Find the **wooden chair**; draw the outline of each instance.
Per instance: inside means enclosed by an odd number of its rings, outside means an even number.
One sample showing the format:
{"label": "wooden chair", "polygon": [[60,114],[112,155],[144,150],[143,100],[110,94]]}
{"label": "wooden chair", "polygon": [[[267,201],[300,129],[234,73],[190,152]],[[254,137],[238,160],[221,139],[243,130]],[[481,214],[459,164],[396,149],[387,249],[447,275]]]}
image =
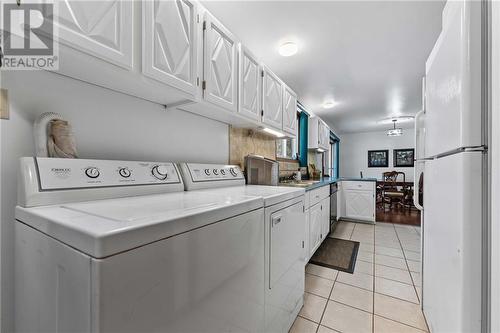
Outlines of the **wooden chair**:
{"label": "wooden chair", "polygon": [[407,197],[409,193],[405,185],[405,173],[401,172],[393,171],[383,173],[382,195],[382,199],[384,211],[387,203],[390,209],[396,204],[402,207],[405,207]]}

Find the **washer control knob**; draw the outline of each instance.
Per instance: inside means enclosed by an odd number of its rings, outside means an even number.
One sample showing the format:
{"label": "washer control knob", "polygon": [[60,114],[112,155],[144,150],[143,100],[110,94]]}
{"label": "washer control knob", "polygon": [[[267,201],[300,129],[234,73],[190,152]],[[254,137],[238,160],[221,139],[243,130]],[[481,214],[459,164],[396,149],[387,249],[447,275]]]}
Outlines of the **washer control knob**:
{"label": "washer control knob", "polygon": [[85,169],[85,173],[87,177],[94,179],[99,177],[100,173],[98,168],[94,167],[89,167]]}
{"label": "washer control knob", "polygon": [[233,177],[236,177],[237,175],[237,174],[234,168],[230,168],[230,172]]}
{"label": "washer control knob", "polygon": [[211,175],[210,174],[210,170],[209,169],[205,169],[204,171],[207,176]]}
{"label": "washer control knob", "polygon": [[131,172],[128,168],[124,167],[125,168],[120,168],[119,171],[120,176],[124,177],[122,178],[127,178],[131,176]]}
{"label": "washer control knob", "polygon": [[218,175],[219,173],[218,169],[213,169],[213,173],[214,175]]}
{"label": "washer control knob", "polygon": [[168,172],[167,167],[160,165],[154,165],[152,169],[152,173],[155,178],[159,180],[166,180],[168,177]]}
{"label": "washer control knob", "polygon": [[223,169],[220,170],[221,175],[223,175],[223,177],[226,173],[227,172]]}

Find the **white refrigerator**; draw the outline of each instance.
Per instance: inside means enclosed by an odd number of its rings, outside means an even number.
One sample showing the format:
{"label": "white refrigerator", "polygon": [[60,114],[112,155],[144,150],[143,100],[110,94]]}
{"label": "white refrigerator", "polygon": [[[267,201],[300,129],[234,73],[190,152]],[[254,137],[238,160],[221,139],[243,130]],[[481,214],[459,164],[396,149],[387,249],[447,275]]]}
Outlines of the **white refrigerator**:
{"label": "white refrigerator", "polygon": [[[424,82],[424,110],[418,113],[415,120],[416,145],[415,188],[414,198],[417,207],[422,210],[422,307],[431,332],[482,332],[483,291],[485,287],[482,240],[486,217],[482,209],[487,195],[485,181],[487,175],[485,119],[482,92],[483,81],[482,77],[481,54],[484,47],[481,36],[481,1],[447,1],[443,11],[442,31],[426,63],[426,74]],[[423,191],[423,202],[419,202],[419,191]]]}

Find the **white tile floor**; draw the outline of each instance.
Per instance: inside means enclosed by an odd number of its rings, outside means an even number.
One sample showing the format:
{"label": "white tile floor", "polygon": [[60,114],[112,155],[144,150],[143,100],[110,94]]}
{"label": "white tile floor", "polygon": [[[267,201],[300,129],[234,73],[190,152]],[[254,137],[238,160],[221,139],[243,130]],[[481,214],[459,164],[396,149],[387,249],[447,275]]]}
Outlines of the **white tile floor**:
{"label": "white tile floor", "polygon": [[335,270],[310,264],[306,268],[306,290],[304,306],[291,328],[290,333],[309,333],[354,332],[387,333],[424,332],[428,330],[420,306],[420,228],[416,227],[386,223],[379,223],[375,225],[345,222],[340,222],[334,233],[334,237],[359,241],[360,245],[354,274],[339,272]]}

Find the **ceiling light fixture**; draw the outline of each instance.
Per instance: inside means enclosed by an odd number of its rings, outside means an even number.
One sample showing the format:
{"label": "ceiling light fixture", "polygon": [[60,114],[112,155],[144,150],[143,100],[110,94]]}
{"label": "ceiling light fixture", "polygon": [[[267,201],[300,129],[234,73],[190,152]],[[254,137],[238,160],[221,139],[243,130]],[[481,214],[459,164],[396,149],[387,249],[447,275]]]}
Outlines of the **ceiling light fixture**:
{"label": "ceiling light fixture", "polygon": [[400,122],[409,122],[414,120],[414,116],[405,115],[403,116],[394,116],[382,119],[382,120],[377,121],[377,124],[391,124],[395,121]]}
{"label": "ceiling light fixture", "polygon": [[329,100],[331,101],[325,101],[323,104],[323,108],[325,109],[329,109],[335,107],[338,103],[333,100]]}
{"label": "ceiling light fixture", "polygon": [[262,128],[262,132],[263,131],[270,134],[275,136],[279,138],[281,138],[285,136],[284,134],[278,131],[268,128],[264,128],[266,127]]}
{"label": "ceiling light fixture", "polygon": [[280,45],[279,50],[279,54],[282,56],[287,57],[295,55],[298,51],[298,47],[297,43],[290,41],[288,42],[286,42]]}
{"label": "ceiling light fixture", "polygon": [[390,129],[386,131],[387,136],[400,136],[404,133],[403,132],[402,128],[396,128],[396,125],[397,119],[393,119],[393,129]]}

